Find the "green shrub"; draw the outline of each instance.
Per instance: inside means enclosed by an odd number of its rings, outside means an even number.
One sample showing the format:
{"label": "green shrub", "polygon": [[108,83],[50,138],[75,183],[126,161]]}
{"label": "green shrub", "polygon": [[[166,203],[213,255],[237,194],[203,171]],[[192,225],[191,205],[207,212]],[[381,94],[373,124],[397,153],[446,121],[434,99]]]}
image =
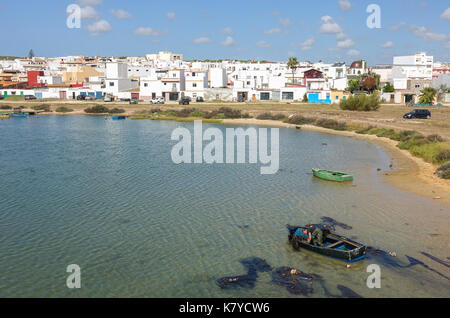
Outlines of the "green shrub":
{"label": "green shrub", "polygon": [[433,142],[442,142],[445,140],[442,137],[436,134],[432,134],[434,135],[430,135],[426,137],[428,141]]}
{"label": "green shrub", "polygon": [[335,120],[331,119],[318,119],[315,124],[320,127],[341,131],[346,130],[347,127],[345,122],[339,122]]}
{"label": "green shrub", "polygon": [[120,114],[125,113],[125,110],[124,109],[114,108],[108,111],[110,112],[108,113],[113,114]]}
{"label": "green shrub", "polygon": [[417,145],[412,146],[409,150],[412,155],[423,158],[425,161],[434,163],[435,164],[440,164],[446,161],[446,160],[439,161],[437,158],[439,154],[440,154],[445,150],[444,145],[443,143],[426,143]]}
{"label": "green shrub", "polygon": [[8,105],[0,105],[0,109],[3,110],[8,110],[12,109],[12,107]]}
{"label": "green shrub", "polygon": [[202,118],[208,113],[204,112],[203,112],[199,110],[196,110],[192,112],[189,115],[189,117],[197,117]]}
{"label": "green shrub", "polygon": [[285,122],[289,123],[290,124],[297,125],[312,124],[317,120],[314,118],[310,118],[304,117],[300,115],[296,115],[294,116],[290,116]]}
{"label": "green shrub", "polygon": [[417,146],[421,146],[430,143],[423,135],[419,134],[415,135],[413,135],[408,139],[399,143],[398,146],[401,149],[405,149],[409,150],[413,147]]}
{"label": "green shrub", "polygon": [[439,163],[443,163],[449,161],[450,161],[450,149],[446,149],[437,154],[435,160]]}
{"label": "green shrub", "polygon": [[102,105],[95,105],[95,106],[88,108],[87,108],[83,111],[90,114],[104,114],[109,113],[109,109],[106,107]]}
{"label": "green shrub", "polygon": [[375,111],[379,109],[380,105],[380,99],[378,93],[374,93],[370,96],[364,95],[357,95],[351,96],[347,99],[340,102],[340,108],[344,110],[359,111]]}
{"label": "green shrub", "polygon": [[226,119],[226,118],[225,114],[221,113],[219,113],[215,115],[211,118],[214,119]]}
{"label": "green shrub", "polygon": [[265,113],[264,113],[257,116],[256,118],[260,120],[281,120],[285,118],[285,115],[283,114],[273,114],[269,112]]}
{"label": "green shrub", "polygon": [[64,106],[59,106],[61,107],[57,107],[55,111],[61,113],[65,113],[72,112],[75,110],[66,107]]}
{"label": "green shrub", "polygon": [[439,168],[436,170],[435,174],[438,176],[443,179],[450,179],[450,162],[448,163],[443,165]]}
{"label": "green shrub", "polygon": [[46,104],[42,104],[42,105],[33,106],[32,109],[38,111],[51,112],[50,105]]}
{"label": "green shrub", "polygon": [[184,108],[184,109],[177,111],[175,111],[175,116],[178,117],[186,118],[189,117],[190,113],[194,112],[195,110],[195,108]]}

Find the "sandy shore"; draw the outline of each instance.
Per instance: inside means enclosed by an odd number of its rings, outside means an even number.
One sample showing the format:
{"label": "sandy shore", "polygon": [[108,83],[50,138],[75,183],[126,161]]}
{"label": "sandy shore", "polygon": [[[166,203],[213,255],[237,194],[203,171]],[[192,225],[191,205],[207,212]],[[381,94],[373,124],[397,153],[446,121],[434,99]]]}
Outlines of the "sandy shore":
{"label": "sandy shore", "polygon": [[[301,125],[301,129],[305,130],[346,136],[355,137],[373,142],[385,148],[390,155],[393,161],[392,171],[383,173],[385,180],[390,183],[406,191],[412,192],[418,195],[429,197],[437,201],[450,204],[450,180],[441,179],[434,174],[438,167],[410,154],[409,151],[400,149],[397,146],[398,142],[390,139],[373,135],[363,135],[348,131],[340,131],[309,125]],[[294,128],[297,126],[273,120],[243,119],[225,119],[222,124],[241,125],[253,125],[288,128]]]}

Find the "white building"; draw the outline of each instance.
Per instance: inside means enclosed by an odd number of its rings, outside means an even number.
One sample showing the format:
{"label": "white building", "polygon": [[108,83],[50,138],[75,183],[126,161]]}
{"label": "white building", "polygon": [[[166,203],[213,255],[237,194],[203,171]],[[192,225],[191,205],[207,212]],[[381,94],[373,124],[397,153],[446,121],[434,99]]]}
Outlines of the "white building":
{"label": "white building", "polygon": [[398,56],[393,58],[393,63],[392,74],[394,86],[395,90],[404,90],[408,88],[408,80],[432,80],[433,72],[433,56],[427,56],[426,53],[419,53],[409,56]]}
{"label": "white building", "polygon": [[209,71],[209,87],[212,88],[219,88],[226,87],[228,84],[228,78],[227,73],[225,68],[210,68]]}
{"label": "white building", "polygon": [[204,71],[194,70],[184,72],[185,76],[185,86],[184,95],[193,99],[200,97],[204,97],[205,91],[208,87],[208,72]]}
{"label": "white building", "polygon": [[118,93],[132,89],[138,87],[138,81],[134,81],[128,78],[128,68],[127,64],[123,63],[106,63],[106,73],[105,86],[104,90],[105,92],[114,96],[118,96]]}

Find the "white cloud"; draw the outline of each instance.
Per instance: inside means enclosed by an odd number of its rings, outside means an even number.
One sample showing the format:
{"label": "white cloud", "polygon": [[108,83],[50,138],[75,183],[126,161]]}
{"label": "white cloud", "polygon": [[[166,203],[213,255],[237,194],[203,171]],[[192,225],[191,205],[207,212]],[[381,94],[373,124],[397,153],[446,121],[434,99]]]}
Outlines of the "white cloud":
{"label": "white cloud", "polygon": [[160,36],[169,33],[169,31],[163,30],[154,29],[150,27],[140,27],[133,32],[137,35],[146,36],[150,36],[154,37],[155,36]]}
{"label": "white cloud", "polygon": [[279,28],[272,28],[274,29],[270,29],[263,32],[266,34],[273,34],[280,33],[281,31],[281,29]]}
{"label": "white cloud", "polygon": [[257,44],[258,47],[261,48],[267,48],[271,47],[271,44],[265,41],[259,41]]}
{"label": "white cloud", "polygon": [[204,44],[212,42],[210,41],[212,40],[207,37],[200,37],[196,39],[193,42],[193,43],[198,44]]}
{"label": "white cloud", "polygon": [[422,38],[424,40],[428,42],[443,42],[450,41],[450,36],[442,33],[437,33],[426,27],[422,26],[411,25],[409,29],[409,31],[413,33],[416,37]]}
{"label": "white cloud", "polygon": [[341,32],[341,33],[336,34],[336,40],[340,40],[341,41],[347,39],[347,35],[345,33]]}
{"label": "white cloud", "polygon": [[279,20],[281,25],[286,28],[290,27],[291,25],[292,24],[290,19],[288,18],[280,18],[280,20]]}
{"label": "white cloud", "polygon": [[226,27],[223,29],[219,31],[223,34],[233,35],[232,34],[234,33],[231,27]]}
{"label": "white cloud", "polygon": [[221,45],[224,46],[233,46],[235,43],[232,37],[230,36],[226,36],[228,37],[224,40],[226,41],[221,42]]}
{"label": "white cloud", "polygon": [[173,12],[167,12],[166,17],[167,15],[168,20],[172,21],[173,20],[175,19],[175,13]]}
{"label": "white cloud", "polygon": [[326,34],[337,34],[342,33],[342,30],[340,26],[334,21],[332,17],[328,16],[324,16],[321,18],[321,22],[322,24],[319,30],[319,33]]}
{"label": "white cloud", "polygon": [[92,7],[90,6],[85,7],[81,8],[81,19],[90,20],[97,20],[99,19],[99,15],[96,10]]}
{"label": "white cloud", "polygon": [[440,17],[441,19],[450,20],[450,7],[448,8],[442,13]]}
{"label": "white cloud", "polygon": [[394,44],[392,41],[388,41],[386,42],[380,46],[382,47],[380,48],[391,48],[395,45]]}
{"label": "white cloud", "polygon": [[86,6],[94,6],[99,5],[103,3],[103,0],[77,0],[77,2],[79,5]]}
{"label": "white cloud", "polygon": [[396,31],[403,27],[405,24],[405,22],[401,22],[397,24],[390,27],[391,32],[392,31]]}
{"label": "white cloud", "polygon": [[337,43],[337,47],[341,49],[345,49],[352,48],[355,44],[353,40],[349,38],[341,41],[339,41]]}
{"label": "white cloud", "polygon": [[339,4],[340,10],[344,11],[345,12],[350,10],[352,6],[351,2],[348,0],[339,0]]}
{"label": "white cloud", "polygon": [[299,44],[301,48],[301,50],[306,51],[311,49],[315,42],[315,39],[313,38],[311,38]]}
{"label": "white cloud", "polygon": [[348,56],[355,57],[360,55],[360,51],[353,49],[352,49],[348,51],[347,54]]}
{"label": "white cloud", "polygon": [[117,10],[111,9],[110,12],[113,15],[118,19],[121,20],[125,19],[129,19],[133,16],[131,14],[126,11],[121,9]]}
{"label": "white cloud", "polygon": [[95,36],[99,35],[103,33],[110,32],[112,31],[112,28],[109,23],[105,20],[100,20],[88,26],[87,25],[87,29],[90,34],[90,35]]}

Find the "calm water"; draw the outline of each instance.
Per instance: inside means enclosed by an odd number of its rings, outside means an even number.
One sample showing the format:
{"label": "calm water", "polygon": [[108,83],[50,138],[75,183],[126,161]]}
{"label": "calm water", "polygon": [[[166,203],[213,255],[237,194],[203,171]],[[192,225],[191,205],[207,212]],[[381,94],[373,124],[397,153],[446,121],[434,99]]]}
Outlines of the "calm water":
{"label": "calm water", "polygon": [[[223,276],[246,274],[239,259],[252,256],[264,258],[272,267],[293,266],[305,272],[321,274],[329,291],[337,294],[337,284],[345,285],[364,297],[450,297],[449,268],[421,254],[425,252],[448,263],[449,251],[449,206],[404,192],[385,183],[377,169],[389,170],[390,160],[388,154],[378,146],[353,138],[285,129],[280,129],[280,173],[262,177],[259,165],[174,165],[169,154],[174,143],[169,139],[174,128],[184,126],[192,130],[193,124],[158,121],[126,121],[116,122],[99,117],[61,116],[0,120],[0,297],[22,296],[41,297],[294,297],[281,287],[270,283],[270,273],[260,274],[255,289],[221,290],[214,281]],[[294,252],[287,242],[286,224],[319,223],[321,216],[329,216],[354,227],[349,231],[338,228],[338,232],[370,245],[397,253],[396,261],[408,265],[407,254],[428,265],[398,268],[380,263],[382,271],[382,288],[375,290],[366,288],[366,267],[375,261],[366,260],[346,268],[345,263],[308,252]],[[314,166],[354,172],[354,185],[330,183],[314,179],[309,171]],[[65,284],[68,264],[81,265],[82,289],[70,291]],[[323,287],[314,284],[314,297],[324,297]]]}

